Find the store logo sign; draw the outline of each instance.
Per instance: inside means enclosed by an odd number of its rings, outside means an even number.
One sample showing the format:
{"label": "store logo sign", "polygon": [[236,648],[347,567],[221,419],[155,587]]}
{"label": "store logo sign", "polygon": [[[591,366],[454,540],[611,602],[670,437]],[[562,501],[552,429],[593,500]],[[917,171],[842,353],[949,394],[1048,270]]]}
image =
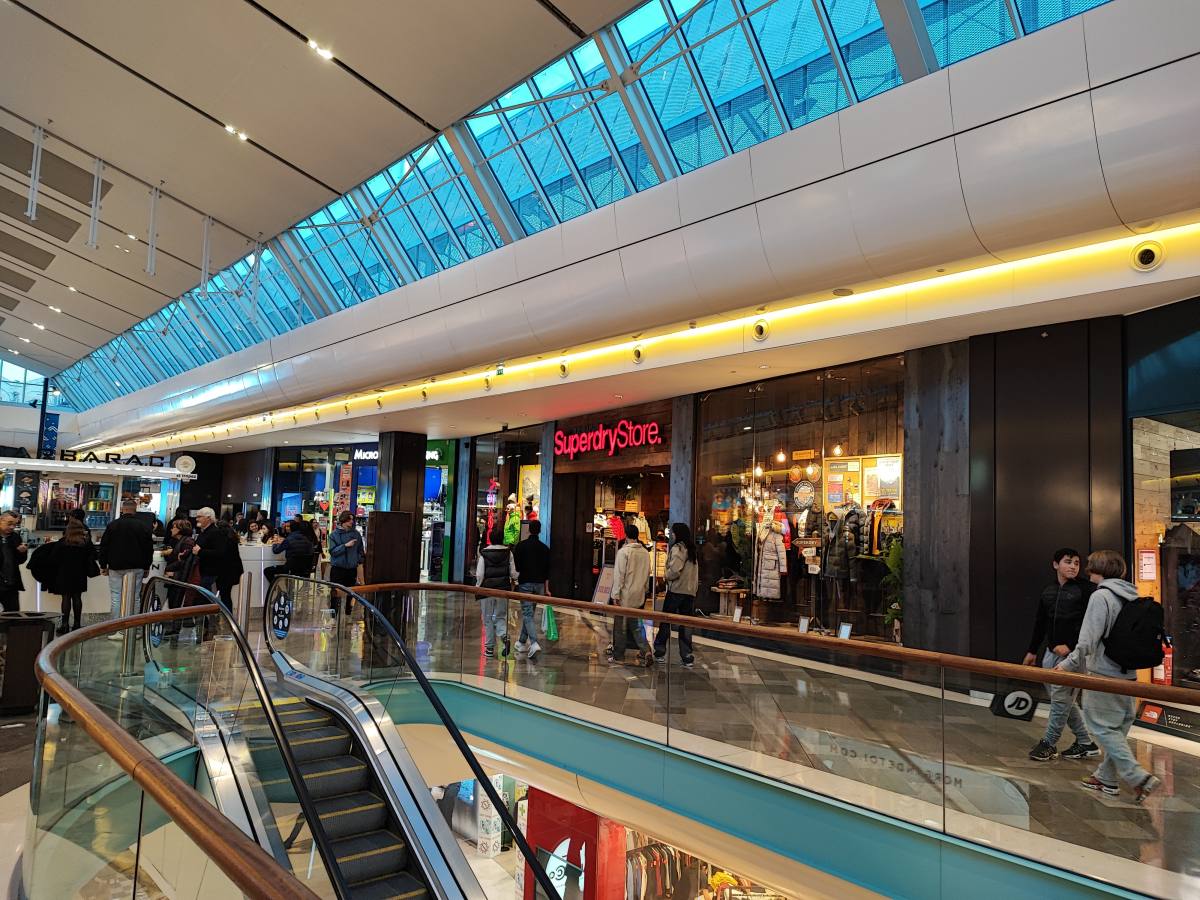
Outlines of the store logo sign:
{"label": "store logo sign", "polygon": [[613,426],[602,424],[593,429],[568,433],[561,430],[556,431],[554,438],[554,452],[556,457],[565,456],[573,461],[580,454],[604,451],[609,458],[626,449],[663,444],[662,430],[659,422],[635,423],[627,419],[621,419]]}
{"label": "store logo sign", "polygon": [[355,448],[353,452],[352,461],[378,461],[379,457],[379,449],[369,450],[361,448]]}
{"label": "store logo sign", "polygon": [[123,459],[118,453],[106,452],[102,457],[96,453],[89,451],[81,454],[76,451],[64,449],[59,451],[59,461],[78,462],[87,462],[107,464],[165,467],[169,464],[166,458],[158,455],[150,455],[143,457],[133,454]]}

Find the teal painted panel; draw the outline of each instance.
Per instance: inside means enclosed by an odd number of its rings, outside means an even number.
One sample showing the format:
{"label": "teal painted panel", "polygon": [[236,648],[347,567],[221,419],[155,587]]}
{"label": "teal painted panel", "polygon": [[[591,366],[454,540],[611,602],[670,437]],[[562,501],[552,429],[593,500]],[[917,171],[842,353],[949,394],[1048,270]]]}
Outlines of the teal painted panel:
{"label": "teal painted panel", "polygon": [[[1070,898],[1137,895],[892,819],[633,736],[623,734],[461,684],[438,681],[434,686],[456,722],[469,732],[709,826],[804,864],[891,897],[933,898],[970,896],[971,900],[1011,900],[1015,896]],[[392,689],[386,705],[394,721],[428,723],[428,703],[409,694],[416,686]]]}

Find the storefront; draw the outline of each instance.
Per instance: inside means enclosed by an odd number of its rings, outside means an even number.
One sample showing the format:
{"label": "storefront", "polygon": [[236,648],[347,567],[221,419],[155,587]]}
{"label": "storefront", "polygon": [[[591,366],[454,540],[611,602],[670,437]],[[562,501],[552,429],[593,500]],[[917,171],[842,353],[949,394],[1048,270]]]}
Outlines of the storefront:
{"label": "storefront", "polygon": [[538,425],[484,435],[473,439],[469,486],[470,515],[467,520],[467,536],[464,574],[473,575],[479,549],[486,544],[492,529],[499,524],[504,530],[504,543],[512,545],[528,534],[528,522],[540,518],[542,506],[542,445],[544,426]]}
{"label": "storefront", "polygon": [[[1164,665],[1152,673],[1156,682],[1200,689],[1200,365],[1200,300],[1190,300],[1130,317],[1127,324],[1128,372],[1127,382],[1132,510],[1130,577],[1143,596],[1153,596],[1163,604],[1165,627],[1171,643]],[[1200,718],[1191,714],[1189,732],[1200,733]]]}
{"label": "storefront", "polygon": [[169,521],[178,503],[182,472],[157,457],[142,460],[137,457],[117,459],[114,454],[107,459],[86,460],[81,459],[40,460],[17,457],[0,458],[3,482],[0,492],[0,508],[17,510],[22,516],[22,527],[33,537],[58,536],[66,525],[69,511],[82,508],[87,526],[97,535],[118,515],[122,500],[132,500],[137,503],[138,514],[152,520]]}
{"label": "storefront", "polygon": [[698,399],[695,528],[701,546],[699,607],[711,613],[747,616],[760,623],[799,622],[807,618],[809,627],[851,628],[854,635],[886,636],[891,632],[887,608],[899,592],[898,573],[903,539],[904,357],[889,357],[709,392]]}
{"label": "storefront", "polygon": [[629,524],[637,526],[638,538],[652,552],[651,591],[658,604],[665,592],[665,565],[670,522],[670,482],[672,455],[672,404],[669,400],[556,422],[553,435],[552,545],[551,590],[558,595],[607,602],[616,550],[626,538]]}
{"label": "storefront", "polygon": [[[352,511],[357,525],[365,534],[369,514],[375,509],[379,477],[379,450],[377,442],[351,445],[315,447],[284,447],[277,450],[273,489],[280,520],[287,520],[297,515],[317,521],[328,529],[343,511]],[[446,523],[453,515],[455,455],[454,441],[434,441],[427,443],[421,561],[422,580],[445,580],[449,574],[449,555]]]}

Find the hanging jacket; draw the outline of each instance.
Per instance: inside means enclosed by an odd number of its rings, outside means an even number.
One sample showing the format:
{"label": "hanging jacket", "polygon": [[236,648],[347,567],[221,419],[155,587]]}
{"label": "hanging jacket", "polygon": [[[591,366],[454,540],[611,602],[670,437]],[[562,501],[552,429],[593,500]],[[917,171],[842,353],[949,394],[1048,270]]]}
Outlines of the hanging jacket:
{"label": "hanging jacket", "polygon": [[832,513],[833,521],[828,521],[825,528],[822,564],[822,575],[827,578],[852,579],[857,575],[857,564],[854,559],[858,552],[860,533],[859,514],[852,508],[836,510]]}
{"label": "hanging jacket", "polygon": [[786,552],[782,534],[769,527],[759,545],[755,578],[755,596],[767,599],[779,599],[781,595],[780,575],[787,572]]}
{"label": "hanging jacket", "polygon": [[515,545],[520,541],[521,523],[521,519],[520,512],[515,508],[509,512],[505,523],[503,540],[505,545],[510,547]]}

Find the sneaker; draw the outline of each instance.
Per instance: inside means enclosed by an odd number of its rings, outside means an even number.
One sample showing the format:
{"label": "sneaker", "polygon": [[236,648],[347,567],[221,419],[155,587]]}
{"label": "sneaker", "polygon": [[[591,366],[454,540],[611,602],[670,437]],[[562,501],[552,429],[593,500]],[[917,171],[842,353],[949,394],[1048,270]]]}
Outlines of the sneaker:
{"label": "sneaker", "polygon": [[654,654],[654,658],[656,662],[661,663],[665,662],[666,658],[666,653],[660,653],[656,651]]}
{"label": "sneaker", "polygon": [[488,658],[495,658],[495,647],[489,646],[485,648],[485,656]]}
{"label": "sneaker", "polygon": [[1028,756],[1032,761],[1044,762],[1056,759],[1059,755],[1057,749],[1044,740],[1040,740],[1031,751],[1030,750]]}
{"label": "sneaker", "polygon": [[1161,780],[1153,774],[1148,774],[1138,787],[1134,791],[1134,802],[1141,804],[1161,785]]}
{"label": "sneaker", "polygon": [[1084,743],[1076,740],[1069,748],[1061,753],[1062,758],[1072,760],[1079,760],[1087,758],[1095,758],[1101,756],[1101,750],[1095,743],[1091,742]]}
{"label": "sneaker", "polygon": [[[1112,796],[1119,796],[1119,787],[1116,785],[1110,785],[1103,782],[1098,779],[1093,775],[1085,778],[1081,780],[1081,786],[1088,790]],[[1158,779],[1154,779],[1156,783]],[[1153,779],[1153,776],[1148,777]]]}
{"label": "sneaker", "polygon": [[530,646],[529,642],[524,640],[520,640],[516,643],[515,648],[516,652],[521,653],[526,652]]}
{"label": "sneaker", "polygon": [[122,640],[123,632],[115,632],[107,635],[107,639],[111,641],[118,641]]}
{"label": "sneaker", "polygon": [[538,642],[534,641],[528,648],[527,655],[528,659],[532,660],[540,653],[542,648]]}
{"label": "sneaker", "polygon": [[687,658],[681,663],[684,668],[690,669],[694,668],[694,658]]}
{"label": "sneaker", "polygon": [[606,662],[609,666],[613,666],[622,665],[624,660],[618,661],[610,649],[605,655]]}

